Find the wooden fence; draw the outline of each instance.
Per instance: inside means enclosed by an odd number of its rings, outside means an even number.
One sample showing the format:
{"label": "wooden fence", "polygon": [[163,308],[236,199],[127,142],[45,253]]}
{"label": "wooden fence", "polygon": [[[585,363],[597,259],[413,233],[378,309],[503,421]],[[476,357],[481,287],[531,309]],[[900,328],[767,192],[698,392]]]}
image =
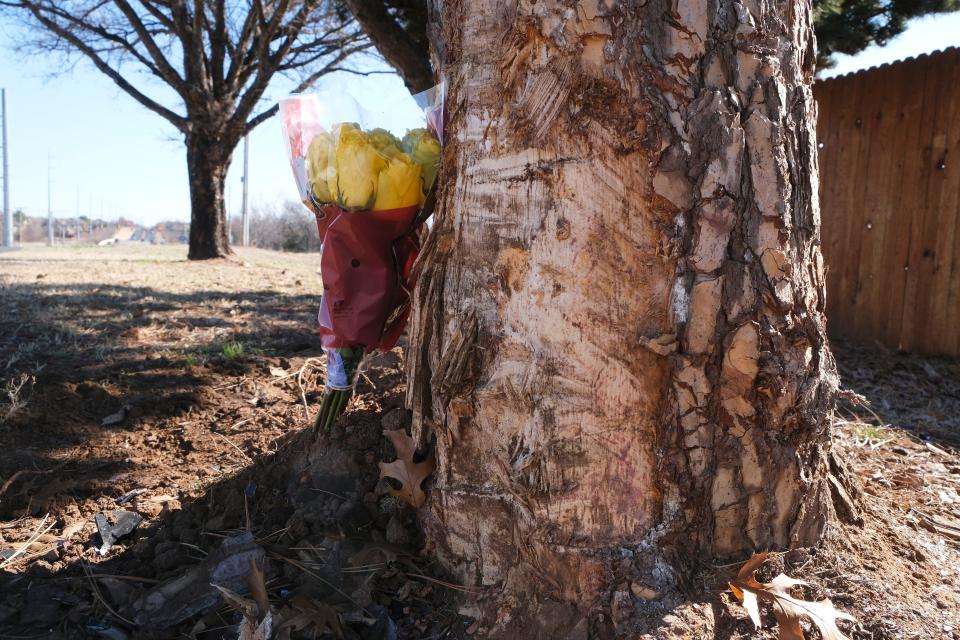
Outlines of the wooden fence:
{"label": "wooden fence", "polygon": [[827,312],[831,335],[918,352],[960,355],[960,47],[816,83],[814,92],[818,100],[823,251],[827,265]]}

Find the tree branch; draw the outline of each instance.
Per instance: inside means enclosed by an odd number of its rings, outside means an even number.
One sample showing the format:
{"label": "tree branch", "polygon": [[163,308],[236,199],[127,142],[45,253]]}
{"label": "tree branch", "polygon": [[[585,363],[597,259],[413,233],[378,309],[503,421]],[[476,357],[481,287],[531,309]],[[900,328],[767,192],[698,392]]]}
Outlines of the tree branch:
{"label": "tree branch", "polygon": [[344,0],[346,4],[364,31],[386,61],[395,68],[411,92],[418,93],[430,88],[435,82],[427,50],[413,38],[394,18],[387,10],[383,0]]}
{"label": "tree branch", "polygon": [[82,53],[102,72],[110,78],[119,87],[145,107],[163,117],[182,132],[186,133],[189,129],[189,123],[187,119],[160,104],[147,96],[129,82],[116,70],[105,61],[92,46],[56,21],[45,14],[46,8],[37,3],[24,0],[18,3],[19,7],[26,9],[33,15],[35,19],[49,31],[65,41]]}
{"label": "tree branch", "polygon": [[183,80],[169,62],[149,32],[140,18],[130,5],[124,0],[114,0],[114,4],[120,9],[141,40],[157,67],[157,75],[167,82],[177,93],[183,95],[186,91]]}

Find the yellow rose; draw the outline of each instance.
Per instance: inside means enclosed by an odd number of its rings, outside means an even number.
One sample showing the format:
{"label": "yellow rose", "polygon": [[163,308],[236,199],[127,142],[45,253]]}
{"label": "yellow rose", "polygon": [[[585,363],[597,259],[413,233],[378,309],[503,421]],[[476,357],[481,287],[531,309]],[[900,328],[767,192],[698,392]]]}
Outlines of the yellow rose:
{"label": "yellow rose", "polygon": [[418,205],[421,197],[422,169],[408,154],[401,152],[392,157],[379,175],[376,198],[372,210],[382,210],[402,208]]}
{"label": "yellow rose", "polygon": [[310,143],[308,149],[307,175],[314,195],[319,202],[328,203],[335,201],[335,195],[330,192],[328,185],[328,175],[329,157],[332,145],[331,133],[323,132],[314,137]]}
{"label": "yellow rose", "polygon": [[391,158],[397,154],[402,152],[400,140],[387,130],[380,128],[372,129],[368,134],[371,145],[379,151],[387,159]]}
{"label": "yellow rose", "polygon": [[352,126],[342,125],[335,129],[334,171],[330,172],[328,183],[331,194],[336,194],[337,204],[346,209],[358,210],[369,209],[375,201],[378,177],[386,162],[378,151],[372,146],[366,133]]}
{"label": "yellow rose", "polygon": [[435,180],[440,157],[441,147],[436,137],[428,130],[423,128],[408,131],[403,140],[403,149],[422,167],[423,183],[423,190],[420,201],[421,205]]}

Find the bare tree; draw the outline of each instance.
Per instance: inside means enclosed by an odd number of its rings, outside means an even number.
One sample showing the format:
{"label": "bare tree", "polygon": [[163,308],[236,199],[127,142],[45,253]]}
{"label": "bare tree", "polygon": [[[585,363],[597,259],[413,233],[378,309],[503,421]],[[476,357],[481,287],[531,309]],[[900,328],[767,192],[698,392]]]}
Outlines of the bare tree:
{"label": "bare tree", "polygon": [[[0,0],[0,13],[21,19],[30,28],[26,49],[43,53],[81,54],[142,105],[169,121],[185,137],[191,200],[190,259],[208,259],[229,253],[223,186],[234,149],[243,136],[276,113],[276,105],[262,106],[262,97],[277,74],[293,78],[301,92],[324,75],[338,70],[351,71],[343,66],[348,57],[369,47],[349,12],[329,0],[253,0],[229,3],[223,0]],[[158,84],[139,80],[145,74],[173,89],[178,105],[159,97]]]}
{"label": "bare tree", "polygon": [[[290,252],[320,252],[321,244],[314,215],[299,202],[287,200],[280,208],[270,205],[255,207],[251,210],[250,225],[250,236],[252,245],[259,248]],[[234,235],[238,236],[241,232],[242,222],[235,217],[232,221]]]}

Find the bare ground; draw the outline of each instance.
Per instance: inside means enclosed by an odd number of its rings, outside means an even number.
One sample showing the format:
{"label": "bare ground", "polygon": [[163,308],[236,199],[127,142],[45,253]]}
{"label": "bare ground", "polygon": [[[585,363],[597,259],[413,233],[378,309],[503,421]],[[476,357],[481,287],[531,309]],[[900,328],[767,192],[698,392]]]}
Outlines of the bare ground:
{"label": "bare ground", "polygon": [[[250,529],[269,558],[268,591],[275,608],[315,606],[305,637],[321,632],[331,613],[346,638],[458,638],[483,631],[457,612],[458,602],[473,589],[450,583],[420,551],[413,511],[379,491],[376,462],[394,455],[380,430],[405,425],[400,349],[374,360],[347,415],[319,443],[305,430],[318,400],[323,364],[313,326],[319,294],[318,256],[241,249],[235,259],[187,265],[184,248],[129,245],[108,248],[30,249],[0,254],[0,637],[198,637],[236,637],[239,614],[228,606],[190,616],[170,628],[124,623],[138,614],[137,598],[216,555],[224,539]],[[807,597],[828,598],[859,621],[843,627],[851,638],[960,638],[960,363],[837,343],[835,349],[845,385],[871,402],[869,408],[845,402],[836,415],[837,460],[855,477],[844,524],[833,529],[822,547],[774,554],[762,573],[781,571],[808,581]],[[737,567],[703,567],[691,576],[685,601],[669,597],[644,598],[641,590],[606,601],[591,624],[591,637],[773,638],[772,617],[758,633],[724,586]],[[121,509],[146,518],[132,535],[100,557],[94,515]]]}

